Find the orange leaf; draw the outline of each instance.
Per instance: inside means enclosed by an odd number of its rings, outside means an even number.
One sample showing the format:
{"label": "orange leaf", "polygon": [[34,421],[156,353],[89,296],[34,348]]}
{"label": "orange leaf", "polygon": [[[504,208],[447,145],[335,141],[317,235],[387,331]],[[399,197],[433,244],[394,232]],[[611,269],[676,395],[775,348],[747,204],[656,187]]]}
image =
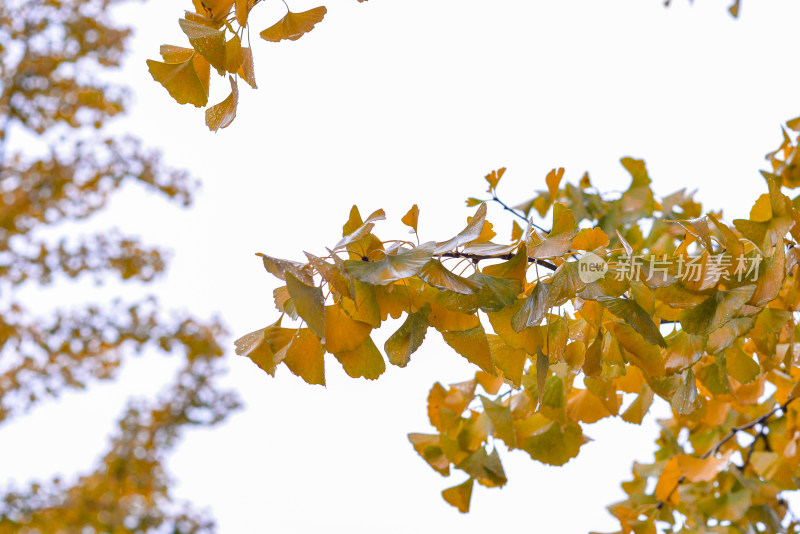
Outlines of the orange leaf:
{"label": "orange leaf", "polygon": [[417,232],[417,228],[419,213],[419,209],[417,204],[414,204],[410,210],[407,213],[401,220],[402,223],[412,228],[415,234]]}
{"label": "orange leaf", "polygon": [[205,114],[206,124],[210,130],[215,132],[219,129],[229,126],[236,116],[236,111],[238,103],[238,88],[237,83],[231,75],[229,78],[232,92],[227,98],[218,104],[207,109]]}
{"label": "orange leaf", "polygon": [[[147,60],[148,69],[155,81],[159,82],[179,104],[192,104],[197,107],[204,107],[208,102],[208,96],[207,83],[204,84],[203,79],[197,69],[196,54],[182,63],[164,63],[152,60]],[[177,58],[172,54],[171,59]]]}
{"label": "orange leaf", "polygon": [[286,16],[274,25],[262,31],[260,35],[263,39],[273,42],[278,42],[285,39],[292,40],[296,40],[306,33],[310,32],[314,28],[316,24],[322,21],[328,10],[323,6],[320,6],[304,12],[296,13],[289,11]]}
{"label": "orange leaf", "polygon": [[660,501],[675,505],[680,502],[677,488],[682,475],[677,458],[673,457],[667,463],[658,480],[655,490],[655,496]]}
{"label": "orange leaf", "polygon": [[691,482],[709,482],[715,478],[717,474],[725,469],[728,465],[730,456],[733,451],[728,451],[728,453],[719,459],[713,456],[703,459],[684,454],[677,455],[677,460],[680,471],[685,478]]}
{"label": "orange leaf", "polygon": [[607,247],[609,244],[609,238],[601,228],[585,228],[580,230],[572,242],[572,249],[591,251],[601,247]]}
{"label": "orange leaf", "polygon": [[469,509],[473,484],[473,478],[469,478],[466,482],[457,486],[446,489],[441,493],[446,502],[455,507],[462,513],[467,513]]}

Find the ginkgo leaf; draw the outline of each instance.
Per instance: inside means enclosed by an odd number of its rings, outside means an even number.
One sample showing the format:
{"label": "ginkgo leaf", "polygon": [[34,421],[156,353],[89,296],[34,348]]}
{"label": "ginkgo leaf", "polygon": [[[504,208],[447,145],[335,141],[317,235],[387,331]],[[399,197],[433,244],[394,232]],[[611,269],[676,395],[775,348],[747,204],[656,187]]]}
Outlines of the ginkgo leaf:
{"label": "ginkgo leaf", "polygon": [[300,280],[290,271],[285,271],[285,277],[287,288],[296,308],[298,314],[306,323],[315,334],[325,342],[325,312],[324,299],[321,288],[307,284]]}
{"label": "ginkgo leaf", "polygon": [[484,371],[495,376],[495,366],[487,338],[483,326],[479,324],[474,328],[467,330],[441,332],[446,343],[461,355]]}
{"label": "ginkgo leaf", "polygon": [[339,361],[348,375],[354,378],[364,377],[369,380],[375,380],[386,371],[386,366],[383,357],[371,338],[368,335],[357,348],[351,351],[340,352],[334,353],[335,358]]}
{"label": "ginkgo leaf", "polygon": [[541,330],[535,327],[528,327],[516,332],[512,326],[512,319],[519,311],[525,301],[518,299],[515,303],[508,306],[497,312],[489,312],[487,314],[494,330],[507,343],[511,346],[518,349],[523,350],[528,354],[535,354],[544,343]]}
{"label": "ginkgo leaf", "polygon": [[609,330],[614,337],[625,350],[628,360],[645,372],[648,376],[663,376],[665,372],[664,362],[659,347],[646,339],[627,324],[616,322],[609,322],[607,325]]}
{"label": "ginkgo leaf", "polygon": [[668,347],[666,342],[650,316],[641,306],[633,300],[621,298],[599,297],[597,301],[602,303],[611,313],[627,322],[631,326],[649,342],[664,348]]}
{"label": "ginkgo leaf", "polygon": [[487,210],[486,203],[480,205],[478,209],[465,228],[456,236],[446,241],[440,243],[436,243],[433,253],[437,255],[452,251],[458,247],[474,241],[480,237],[483,230],[484,223],[486,218]]}
{"label": "ginkgo leaf", "polygon": [[[208,102],[208,84],[203,82],[201,76],[197,69],[197,62],[194,55],[182,63],[164,63],[152,60],[147,60],[148,69],[154,80],[160,83],[179,104],[191,104],[197,107],[204,107]],[[174,55],[169,59],[175,59]]]}
{"label": "ginkgo leaf", "polygon": [[504,377],[511,382],[517,387],[521,385],[524,368],[527,360],[527,355],[524,350],[510,346],[498,335],[487,335],[492,357],[498,369],[502,371]]}
{"label": "ginkgo leaf", "polygon": [[513,449],[516,445],[516,440],[513,422],[513,417],[511,411],[508,406],[490,400],[484,397],[480,397],[485,412],[489,417],[492,423],[496,437],[504,441],[509,449]]}
{"label": "ginkgo leaf", "polygon": [[671,373],[683,370],[695,364],[703,356],[705,349],[705,337],[689,334],[682,330],[666,339],[667,344],[667,348],[663,355],[665,362],[665,368],[666,372]]}
{"label": "ginkgo leaf", "polygon": [[482,269],[482,274],[494,277],[512,279],[522,281],[525,279],[528,266],[528,258],[525,243],[522,243],[519,247],[515,246],[506,252],[510,252],[516,248],[518,248],[517,252],[509,260],[492,265],[488,265]]}
{"label": "ginkgo leaf", "polygon": [[408,438],[417,453],[435,470],[444,476],[449,476],[450,472],[450,461],[445,454],[440,443],[440,436],[436,434],[409,433]]}
{"label": "ginkgo leaf", "polygon": [[463,471],[473,477],[482,485],[486,487],[501,487],[507,483],[507,479],[505,474],[496,449],[495,448],[491,454],[487,454],[485,448],[480,447],[462,461],[458,463],[457,468]]}
{"label": "ginkgo leaf", "polygon": [[671,406],[676,413],[683,415],[687,415],[693,412],[697,405],[698,392],[693,371],[690,368],[686,373],[683,381],[681,385],[675,392],[671,401]]}
{"label": "ginkgo leaf", "polygon": [[378,210],[372,214],[359,226],[350,232],[346,233],[340,241],[334,246],[333,250],[336,251],[345,248],[351,244],[359,241],[371,233],[375,222],[381,220],[385,220],[385,214],[383,210]]}
{"label": "ginkgo leaf", "polygon": [[677,490],[682,476],[678,463],[677,457],[672,457],[665,465],[654,490],[655,496],[660,502],[666,502],[674,505],[680,502],[679,496]]}
{"label": "ginkgo leaf", "polygon": [[590,424],[612,415],[599,398],[588,390],[577,390],[569,399],[567,405],[567,412],[570,418],[577,421]]}
{"label": "ginkgo leaf", "polygon": [[559,466],[565,464],[572,458],[576,457],[583,442],[583,436],[580,425],[571,420],[563,425],[553,422],[549,422],[523,441],[521,448],[527,452],[533,459],[549,465]]}
{"label": "ginkgo leaf", "polygon": [[644,417],[651,407],[654,397],[654,392],[647,384],[643,384],[640,392],[636,399],[634,400],[621,416],[623,420],[629,423],[638,425],[642,423]]}
{"label": "ginkgo leaf", "polygon": [[557,199],[559,188],[560,181],[563,177],[565,172],[565,168],[557,168],[559,169],[554,169],[549,172],[545,179],[548,188],[548,192],[550,197],[550,202],[555,202]]}
{"label": "ginkgo leaf", "polygon": [[710,482],[722,471],[728,466],[730,460],[730,456],[733,451],[727,451],[729,452],[721,457],[710,456],[706,458],[699,458],[684,454],[680,454],[676,456],[679,469],[683,477],[690,482]]}
{"label": "ginkgo leaf", "polygon": [[552,305],[552,297],[550,293],[550,286],[544,282],[539,281],[535,286],[533,290],[525,301],[523,305],[511,320],[511,324],[515,332],[519,332],[526,328],[533,326],[538,325]]}
{"label": "ginkgo leaf", "polygon": [[476,314],[472,313],[468,314],[447,309],[435,302],[430,302],[431,312],[429,317],[430,325],[441,332],[469,330],[478,326],[480,321]]}
{"label": "ginkgo leaf", "polygon": [[570,248],[572,239],[575,235],[577,231],[577,225],[572,211],[559,201],[553,204],[553,225],[551,230],[541,242],[536,243],[528,241],[528,255],[532,258],[544,258],[561,256],[568,252]]}
{"label": "ginkgo leaf", "polygon": [[365,340],[369,335],[372,329],[370,325],[366,323],[352,319],[348,314],[343,311],[340,305],[325,306],[325,347],[328,352],[335,354],[341,352],[347,352],[356,350]]}
{"label": "ginkgo leaf", "polygon": [[478,305],[480,309],[486,312],[498,311],[508,306],[517,300],[517,296],[521,290],[521,283],[517,280],[509,278],[501,278],[481,273],[474,273],[467,280],[479,288],[476,293]]}
{"label": "ginkgo leaf", "polygon": [[238,82],[231,76],[228,77],[231,85],[231,94],[221,102],[207,109],[205,113],[205,122],[210,131],[215,132],[220,129],[229,126],[236,116],[236,112],[238,104]]}
{"label": "ginkgo leaf", "polygon": [[281,280],[286,280],[285,273],[290,273],[296,278],[306,284],[313,285],[313,280],[306,266],[298,262],[276,258],[260,253],[255,254],[262,258],[263,265],[268,272]]}
{"label": "ginkgo leaf", "polygon": [[201,13],[216,23],[221,23],[230,11],[234,3],[234,0],[192,0],[194,6],[197,13]]}
{"label": "ginkgo leaf", "polygon": [[742,384],[747,384],[753,381],[760,374],[761,369],[758,363],[749,355],[744,352],[737,344],[723,351],[725,355],[726,369],[728,374]]}
{"label": "ginkgo leaf", "polygon": [[588,377],[599,377],[602,371],[602,362],[604,339],[603,334],[603,330],[599,328],[597,335],[587,349],[585,355],[582,367],[584,374]]}
{"label": "ginkgo leaf", "polygon": [[195,50],[191,48],[187,48],[170,45],[161,45],[159,51],[165,63],[170,64],[184,63],[194,56]]}
{"label": "ginkgo leaf", "polygon": [[485,176],[485,178],[489,184],[489,191],[496,189],[497,186],[504,173],[506,172],[506,168],[504,167],[497,170],[494,170],[490,173]]}
{"label": "ginkgo leaf", "polygon": [[199,23],[184,19],[180,19],[179,23],[181,28],[188,38],[194,49],[200,54],[207,59],[212,66],[219,70],[224,70],[226,58],[225,42],[225,31],[212,28]]}
{"label": "ginkgo leaf", "polygon": [[394,365],[404,367],[408,364],[410,357],[421,345],[424,339],[429,323],[428,317],[431,311],[430,304],[427,303],[417,311],[409,314],[402,326],[386,341],[384,348],[390,362]]}
{"label": "ginkgo leaf", "polygon": [[243,54],[243,49],[241,45],[241,41],[237,35],[234,35],[231,39],[226,42],[225,49],[225,71],[232,73],[238,73],[243,64],[244,57]]}
{"label": "ginkgo leaf", "polygon": [[414,233],[417,233],[417,229],[419,213],[419,208],[417,204],[414,204],[410,210],[405,214],[401,220],[401,222],[412,229]]}
{"label": "ginkgo leaf", "polygon": [[469,279],[463,278],[453,273],[448,269],[444,267],[440,261],[433,259],[425,264],[418,274],[420,278],[430,285],[439,289],[452,291],[463,294],[471,294],[475,292],[479,285]]}
{"label": "ginkgo leaf", "polygon": [[342,297],[340,304],[342,310],[355,320],[366,323],[374,328],[379,328],[381,324],[381,314],[376,292],[374,286],[363,283],[357,280],[352,280],[352,288],[353,298]]}
{"label": "ginkgo leaf", "polygon": [[349,260],[344,263],[346,271],[356,279],[369,284],[384,285],[416,275],[431,258],[435,244],[432,241],[413,248],[403,250],[395,254],[390,254],[377,261],[365,261]]}
{"label": "ginkgo leaf", "polygon": [[678,317],[684,330],[689,333],[700,335],[708,335],[731,319],[751,297],[756,287],[749,285],[725,291],[718,291],[700,304],[691,309],[682,311]]}
{"label": "ginkgo leaf", "polygon": [[543,403],[546,382],[549,372],[549,356],[544,354],[541,350],[537,350],[536,359],[536,375],[538,399],[538,404],[540,408]]}
{"label": "ginkgo leaf", "polygon": [[242,63],[237,73],[243,79],[255,90],[257,87],[254,71],[254,67],[252,49],[249,47],[241,47],[242,59]]}
{"label": "ginkgo leaf", "polygon": [[459,485],[443,490],[442,495],[445,501],[456,508],[462,513],[467,513],[469,510],[474,479],[470,477],[467,481]]}
{"label": "ginkgo leaf", "polygon": [[243,27],[247,26],[247,24],[249,13],[252,8],[258,0],[234,0],[235,12],[236,19],[239,25]]}
{"label": "ginkgo leaf", "polygon": [[248,357],[263,370],[273,377],[277,366],[274,361],[274,353],[265,339],[265,329],[263,328],[258,330],[251,332],[234,341],[235,349],[236,354]]}
{"label": "ginkgo leaf", "polygon": [[300,377],[307,383],[325,385],[324,358],[324,350],[319,338],[308,328],[301,328],[289,344],[282,362],[296,375]]}
{"label": "ginkgo leaf", "polygon": [[273,42],[278,42],[285,39],[292,40],[297,40],[303,35],[313,30],[316,24],[322,21],[327,11],[326,7],[320,6],[304,12],[294,13],[290,11],[279,21],[274,25],[262,31],[260,35],[263,39]]}
{"label": "ginkgo leaf", "polygon": [[572,241],[572,248],[578,250],[592,251],[598,248],[607,247],[610,242],[608,237],[602,229],[598,228],[584,228],[579,231]]}

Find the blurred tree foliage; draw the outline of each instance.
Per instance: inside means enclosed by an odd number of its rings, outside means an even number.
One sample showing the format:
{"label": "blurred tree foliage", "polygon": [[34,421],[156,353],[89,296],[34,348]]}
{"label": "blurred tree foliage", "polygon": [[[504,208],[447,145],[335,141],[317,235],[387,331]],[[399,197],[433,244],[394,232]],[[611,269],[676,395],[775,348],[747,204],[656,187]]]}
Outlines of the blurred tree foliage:
{"label": "blurred tree foliage", "polygon": [[75,304],[71,309],[42,316],[27,309],[20,297],[23,290],[30,296],[32,286],[43,289],[59,281],[91,276],[99,283],[117,280],[149,283],[165,270],[164,252],[114,231],[80,236],[58,234],[59,224],[85,220],[104,208],[111,197],[127,183],[136,183],[181,205],[189,206],[195,185],[185,173],[164,168],[157,154],[144,149],[137,138],[104,136],[103,127],[109,119],[126,111],[127,88],[103,81],[103,73],[120,65],[131,30],[116,25],[109,14],[121,0],[6,0],[0,3],[0,352],[0,422],[24,413],[40,402],[69,390],[82,389],[95,380],[112,379],[126,356],[147,350],[181,354],[185,360],[170,386],[156,400],[131,402],[121,417],[109,448],[93,471],[73,481],[58,480],[5,491],[0,497],[0,533],[37,532],[206,532],[214,528],[212,520],[173,499],[163,461],[185,426],[218,423],[237,406],[236,397],[215,387],[223,352],[218,342],[225,333],[218,321],[203,322],[185,314],[162,311],[154,297],[131,303],[116,299],[104,304]]}

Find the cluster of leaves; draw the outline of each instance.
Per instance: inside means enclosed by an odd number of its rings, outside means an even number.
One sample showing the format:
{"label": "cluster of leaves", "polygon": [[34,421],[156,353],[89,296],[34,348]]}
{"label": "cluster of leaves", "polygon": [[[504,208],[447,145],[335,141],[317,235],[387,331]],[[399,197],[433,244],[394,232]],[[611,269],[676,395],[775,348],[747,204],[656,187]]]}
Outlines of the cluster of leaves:
{"label": "cluster of leaves", "polygon": [[[115,25],[108,15],[118,0],[8,0],[0,3],[0,293],[0,423],[68,390],[83,389],[97,379],[111,379],[127,355],[145,350],[184,354],[185,363],[162,397],[150,403],[132,403],[119,420],[117,434],[95,471],[72,482],[59,480],[3,491],[0,495],[0,532],[199,532],[211,529],[211,520],[172,499],[163,461],[184,426],[214,424],[236,407],[236,398],[214,387],[223,351],[218,341],[226,334],[218,321],[200,321],[185,314],[163,312],[154,298],[144,298],[141,302],[76,303],[68,309],[33,313],[22,303],[22,296],[69,279],[92,277],[99,283],[118,280],[148,282],[165,271],[164,252],[115,231],[59,238],[58,224],[84,221],[107,206],[108,200],[126,184],[137,183],[183,206],[191,203],[194,186],[185,173],[164,168],[157,154],[143,149],[137,138],[104,136],[100,130],[107,120],[125,110],[127,90],[99,80],[103,69],[119,66],[130,31]],[[14,146],[15,132],[25,141]]]}
{"label": "cluster of leaves", "polygon": [[[187,37],[191,48],[168,45],[161,46],[160,52],[163,62],[147,60],[149,71],[154,79],[166,88],[169,93],[178,103],[204,107],[208,105],[211,67],[222,77],[228,77],[231,88],[231,94],[221,102],[206,109],[205,116],[206,125],[212,131],[227,127],[235,119],[238,102],[238,79],[242,79],[255,90],[256,85],[248,22],[250,12],[260,0],[192,0],[195,12],[186,11],[185,17],[179,20],[180,28]],[[294,13],[288,6],[286,15],[270,27],[260,32],[260,37],[267,41],[278,42],[285,40],[296,40],[313,29],[317,23],[322,21],[328,10],[322,5],[307,11]]]}
{"label": "cluster of leaves", "polygon": [[[655,532],[655,524],[682,525],[686,532],[779,532],[788,510],[779,493],[795,488],[800,471],[800,410],[792,402],[800,375],[797,313],[800,309],[800,253],[800,196],[792,200],[781,191],[798,187],[798,121],[790,121],[782,148],[769,156],[773,171],[763,173],[769,191],[757,199],[748,218],[725,223],[720,213],[703,213],[701,204],[683,189],[657,201],[644,162],[626,157],[621,162],[632,178],[630,187],[615,199],[599,193],[585,174],[576,185],[563,182],[563,168],[547,174],[546,188],[514,208],[500,201],[496,192],[505,168],[487,175],[490,197],[466,202],[477,209],[462,232],[449,240],[425,243],[380,239],[373,231],[385,214],[380,209],[364,219],[354,206],[339,241],[323,257],[306,253],[306,263],[261,256],[266,270],[286,283],[273,293],[279,320],[236,341],[237,350],[272,376],[281,363],[310,384],[325,384],[324,354],[332,354],[349,376],[377,379],[386,369],[384,356],[369,334],[389,318],[405,320],[382,347],[389,364],[405,367],[433,328],[451,348],[478,368],[473,379],[445,386],[436,383],[428,396],[428,415],[435,433],[408,435],[415,450],[435,471],[447,477],[454,468],[467,476],[466,481],[443,491],[444,500],[466,513],[475,482],[491,488],[507,483],[496,440],[550,466],[566,464],[588,440],[583,427],[613,415],[639,425],[658,396],[670,404],[674,417],[658,422],[663,429],[654,465],[636,465],[633,481],[623,485],[631,498],[610,508],[626,533]],[[514,223],[510,243],[497,243],[486,209],[494,201],[527,223],[525,228]],[[579,256],[590,252],[613,266],[605,275],[588,280],[581,274]],[[662,270],[625,270],[619,266],[638,253],[664,261]],[[415,205],[401,220],[417,235],[419,211]],[[756,265],[749,277],[736,276],[737,259]],[[679,271],[690,260],[698,267],[694,279]],[[532,222],[536,215],[553,221],[548,231]],[[281,325],[286,317],[300,321],[296,326]]]}
{"label": "cluster of leaves", "polygon": [[[190,43],[190,48],[171,45],[162,45],[159,52],[163,61],[148,60],[147,64],[153,79],[162,85],[179,104],[191,104],[202,109],[208,105],[212,67],[221,78],[227,77],[231,87],[230,95],[220,102],[205,109],[205,125],[214,132],[231,124],[236,117],[239,91],[238,82],[240,78],[253,88],[257,88],[255,77],[253,56],[248,23],[250,12],[261,0],[192,0],[194,11],[185,11],[185,17],[179,20],[180,27]],[[261,38],[270,42],[298,39],[312,30],[326,15],[328,8],[321,6],[302,12],[293,12],[285,1],[287,12],[285,16],[259,33]],[[734,17],[738,17],[740,0],[734,0],[729,10]],[[665,0],[665,5],[669,6],[672,0]]]}

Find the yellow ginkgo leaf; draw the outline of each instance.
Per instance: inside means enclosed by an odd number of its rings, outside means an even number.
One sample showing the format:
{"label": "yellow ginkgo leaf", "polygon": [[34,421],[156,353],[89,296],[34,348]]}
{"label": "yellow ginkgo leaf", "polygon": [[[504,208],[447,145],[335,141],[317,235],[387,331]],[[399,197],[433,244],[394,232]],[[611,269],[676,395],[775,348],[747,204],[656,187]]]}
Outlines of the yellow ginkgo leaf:
{"label": "yellow ginkgo leaf", "polygon": [[248,16],[250,11],[255,4],[257,0],[235,0],[235,15],[238,22],[240,26],[245,27],[247,23]]}
{"label": "yellow ginkgo leaf", "polygon": [[601,247],[607,247],[609,244],[609,238],[601,228],[585,228],[580,230],[573,240],[572,243],[572,248],[578,250],[591,251]]}
{"label": "yellow ginkgo leaf", "polygon": [[286,350],[283,362],[290,369],[292,373],[300,377],[307,383],[325,385],[324,362],[324,350],[318,337],[309,328],[301,328],[288,346]]}
{"label": "yellow ginkgo leaf", "polygon": [[190,59],[195,53],[195,49],[181,47],[172,45],[161,45],[159,52],[165,63],[170,64],[183,63]]}
{"label": "yellow ginkgo leaf", "polygon": [[285,17],[269,28],[262,31],[260,35],[263,39],[273,42],[278,42],[285,39],[292,40],[296,40],[306,33],[310,32],[314,28],[316,24],[322,21],[328,10],[323,6],[319,6],[310,10],[298,13],[288,12]]}
{"label": "yellow ginkgo leaf", "polygon": [[232,73],[238,73],[243,64],[244,58],[241,42],[238,36],[234,35],[230,40],[226,42],[225,49],[225,71]]}
{"label": "yellow ginkgo leaf", "polygon": [[474,479],[470,477],[467,481],[459,485],[443,490],[442,495],[445,501],[449,504],[455,507],[462,513],[467,513],[469,510],[472,491]]}
{"label": "yellow ginkgo leaf", "polygon": [[225,39],[225,31],[211,28],[200,23],[180,18],[179,23],[180,27],[187,36],[193,48],[200,54],[208,60],[211,65],[220,70],[224,69],[226,60]]}
{"label": "yellow ginkgo leaf", "polygon": [[229,76],[231,87],[231,94],[224,100],[218,104],[209,108],[206,110],[205,119],[206,124],[210,130],[215,132],[219,129],[229,126],[236,116],[236,111],[238,103],[238,88],[237,83],[233,77]]}
{"label": "yellow ginkgo leaf", "polygon": [[191,0],[197,13],[201,14],[212,20],[216,24],[220,24],[230,11],[234,3],[234,0]]}
{"label": "yellow ginkgo leaf", "polygon": [[335,353],[334,355],[341,364],[348,375],[354,378],[363,377],[369,380],[374,380],[384,373],[386,366],[382,355],[370,337],[368,335],[357,349],[350,351]]}
{"label": "yellow ginkgo leaf", "polygon": [[414,233],[418,232],[417,231],[417,227],[419,214],[419,208],[417,204],[414,204],[412,207],[401,220],[402,223],[412,228]]}
{"label": "yellow ginkgo leaf", "polygon": [[241,47],[242,57],[242,63],[237,73],[243,79],[255,90],[257,87],[254,72],[254,67],[252,51],[251,47]]}
{"label": "yellow ginkgo leaf", "polygon": [[327,351],[334,354],[341,352],[349,352],[357,349],[369,335],[372,328],[369,324],[352,319],[349,315],[342,310],[341,305],[335,305],[325,306],[325,342]]}
{"label": "yellow ginkgo leaf", "polygon": [[[154,79],[167,89],[170,95],[180,104],[192,104],[197,107],[204,107],[208,102],[208,85],[200,76],[204,75],[208,79],[208,72],[198,73],[196,58],[199,56],[193,54],[186,61],[179,63],[165,63],[152,60],[147,60],[148,69]],[[175,59],[176,55],[171,55],[170,59]]]}

